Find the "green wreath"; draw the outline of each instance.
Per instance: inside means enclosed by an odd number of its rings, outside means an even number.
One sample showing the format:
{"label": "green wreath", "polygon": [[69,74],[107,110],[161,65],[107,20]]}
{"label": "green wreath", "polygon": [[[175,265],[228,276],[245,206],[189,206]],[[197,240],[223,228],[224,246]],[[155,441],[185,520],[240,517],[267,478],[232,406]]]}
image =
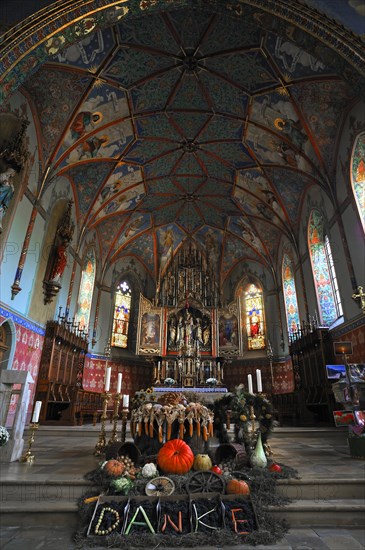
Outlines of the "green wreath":
{"label": "green wreath", "polygon": [[[259,432],[261,432],[262,442],[265,446],[273,428],[273,406],[262,394],[249,394],[242,385],[235,388],[235,391],[223,397],[215,402],[213,407],[214,413],[214,424],[215,434],[221,444],[230,443],[230,437],[226,429],[227,415],[227,411],[231,411],[230,418],[231,423],[234,424],[234,432],[235,442],[244,446],[247,454],[251,453]],[[251,419],[253,411],[255,418]]]}

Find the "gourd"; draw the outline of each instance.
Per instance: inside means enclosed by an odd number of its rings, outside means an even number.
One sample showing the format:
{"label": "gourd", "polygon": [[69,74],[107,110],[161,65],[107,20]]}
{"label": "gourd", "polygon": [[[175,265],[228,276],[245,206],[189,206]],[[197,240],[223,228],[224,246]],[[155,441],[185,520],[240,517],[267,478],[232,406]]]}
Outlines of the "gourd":
{"label": "gourd", "polygon": [[159,450],[157,458],[157,463],[159,467],[163,472],[171,474],[182,475],[186,474],[192,467],[194,460],[194,455],[191,449],[183,440],[177,439],[172,439],[163,445],[163,447]]}
{"label": "gourd", "polygon": [[103,468],[106,473],[111,477],[117,478],[123,474],[125,470],[125,465],[117,460],[115,459],[110,459],[105,463]]}
{"label": "gourd", "polygon": [[250,494],[250,490],[249,486],[245,481],[236,479],[231,479],[227,484],[226,488],[227,492],[227,494],[235,494],[248,495]]}
{"label": "gourd", "polygon": [[212,467],[212,462],[208,454],[197,454],[195,457],[193,465],[193,470],[198,471],[206,471],[211,469]]}

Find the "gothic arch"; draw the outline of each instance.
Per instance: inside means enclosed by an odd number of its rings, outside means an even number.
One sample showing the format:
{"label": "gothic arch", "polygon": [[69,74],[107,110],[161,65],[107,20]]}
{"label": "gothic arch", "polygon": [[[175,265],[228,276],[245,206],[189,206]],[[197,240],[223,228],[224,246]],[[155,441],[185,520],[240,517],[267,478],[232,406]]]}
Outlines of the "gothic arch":
{"label": "gothic arch", "polygon": [[10,317],[0,324],[0,368],[4,368],[11,371],[13,362],[16,346],[16,327],[14,322]]}

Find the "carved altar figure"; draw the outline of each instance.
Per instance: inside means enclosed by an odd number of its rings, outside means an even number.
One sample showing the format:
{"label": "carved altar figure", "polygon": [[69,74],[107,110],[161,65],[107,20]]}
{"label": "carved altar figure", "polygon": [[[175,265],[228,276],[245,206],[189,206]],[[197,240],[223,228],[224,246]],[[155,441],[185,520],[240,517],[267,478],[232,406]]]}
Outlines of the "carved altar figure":
{"label": "carved altar figure", "polygon": [[14,188],[12,182],[16,172],[13,168],[9,167],[6,171],[0,174],[0,232],[2,228],[2,220],[8,208],[10,202],[14,194]]}

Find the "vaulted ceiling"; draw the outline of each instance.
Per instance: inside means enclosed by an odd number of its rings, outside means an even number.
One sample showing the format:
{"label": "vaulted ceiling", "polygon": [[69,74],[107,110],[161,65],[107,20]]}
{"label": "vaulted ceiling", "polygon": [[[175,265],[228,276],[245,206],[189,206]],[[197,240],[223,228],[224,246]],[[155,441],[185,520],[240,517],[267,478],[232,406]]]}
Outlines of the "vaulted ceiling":
{"label": "vaulted ceiling", "polygon": [[213,241],[220,246],[216,259],[222,282],[239,262],[253,259],[270,268],[274,267],[283,235],[296,247],[303,196],[309,187],[314,186],[334,197],[334,171],[338,133],[344,114],[359,94],[359,90],[344,79],[334,64],[315,57],[315,42],[310,40],[307,49],[295,43],[293,26],[282,24],[277,33],[266,29],[262,17],[254,8],[246,8],[245,17],[238,18],[228,11],[218,13],[208,8],[196,10],[186,8],[145,13],[93,33],[79,43],[59,52],[59,38],[49,40],[48,51],[55,56],[25,83],[23,89],[33,103],[38,120],[42,162],[50,166],[52,179],[63,176],[71,183],[76,199],[76,209],[80,228],[96,231],[103,263],[107,265],[124,255],[136,257],[153,278],[167,266],[160,263],[166,246],[166,235],[172,236],[176,252],[187,238],[204,247]]}

